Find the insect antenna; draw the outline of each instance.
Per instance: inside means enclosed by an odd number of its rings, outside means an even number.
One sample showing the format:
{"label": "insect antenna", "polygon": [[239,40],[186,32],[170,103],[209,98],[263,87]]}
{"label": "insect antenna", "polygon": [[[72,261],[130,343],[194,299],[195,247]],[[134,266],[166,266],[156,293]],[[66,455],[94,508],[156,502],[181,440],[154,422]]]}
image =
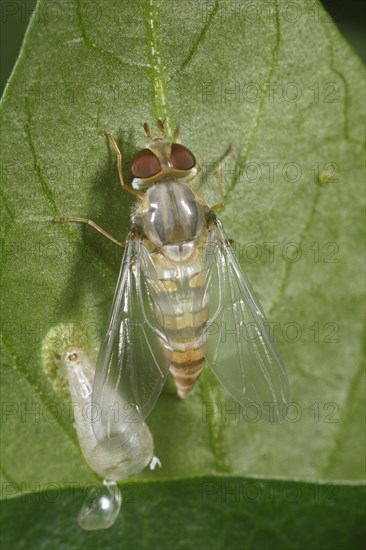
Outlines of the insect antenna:
{"label": "insect antenna", "polygon": [[164,122],[159,119],[157,122],[157,126],[159,131],[162,137],[163,135],[164,137]]}
{"label": "insect antenna", "polygon": [[153,139],[150,128],[148,124],[148,123],[145,122],[143,126],[146,134],[152,141]]}

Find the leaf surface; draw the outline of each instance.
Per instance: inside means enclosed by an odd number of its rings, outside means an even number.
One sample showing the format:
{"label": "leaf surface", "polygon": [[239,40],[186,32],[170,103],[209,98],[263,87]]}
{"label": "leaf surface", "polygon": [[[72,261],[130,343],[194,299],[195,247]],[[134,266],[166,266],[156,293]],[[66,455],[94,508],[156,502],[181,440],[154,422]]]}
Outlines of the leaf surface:
{"label": "leaf surface", "polygon": [[291,2],[268,3],[257,0],[255,8],[233,2],[173,2],[152,0],[132,2],[107,0],[101,4],[60,2],[52,9],[45,0],[39,1],[2,103],[3,284],[7,289],[2,302],[3,337],[2,394],[4,409],[2,464],[3,480],[19,491],[47,491],[49,482],[85,484],[95,479],[80,455],[67,405],[54,391],[41,366],[40,349],[50,328],[63,322],[79,325],[92,345],[98,346],[119,272],[120,251],[90,228],[51,222],[54,215],[77,215],[91,218],[120,240],[127,234],[133,200],[119,188],[113,151],[109,149],[103,129],[113,132],[123,152],[125,178],[132,155],[147,144],[141,123],[164,119],[169,133],[180,123],[183,142],[203,165],[204,171],[198,186],[211,205],[219,199],[212,168],[231,142],[237,149],[222,171],[226,202],[221,218],[228,234],[239,244],[239,258],[271,321],[288,370],[294,404],[288,411],[288,421],[279,426],[253,421],[222,392],[208,371],[204,373],[191,399],[181,403],[168,387],[148,421],[163,469],[141,474],[147,491],[154,493],[158,477],[170,495],[173,479],[220,474],[308,480],[359,480],[364,477],[363,308],[363,232],[364,68],[319,3]]}

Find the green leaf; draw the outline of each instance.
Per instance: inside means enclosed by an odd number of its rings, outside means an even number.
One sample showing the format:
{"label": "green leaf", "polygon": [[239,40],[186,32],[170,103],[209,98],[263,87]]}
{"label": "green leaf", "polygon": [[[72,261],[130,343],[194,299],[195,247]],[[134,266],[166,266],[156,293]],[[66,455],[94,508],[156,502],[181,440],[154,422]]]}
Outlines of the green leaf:
{"label": "green leaf", "polygon": [[[98,549],[123,547],[137,549],[174,547],[178,549],[203,548],[217,549],[228,548],[280,548],[285,549],[308,548],[361,548],[365,532],[362,522],[362,510],[355,504],[364,494],[364,489],[356,485],[315,484],[232,477],[207,477],[195,480],[185,479],[174,481],[147,483],[131,483],[124,486],[125,498],[123,512],[123,521],[119,520],[111,530],[95,532],[77,531],[75,516],[82,504],[85,495],[81,489],[71,486],[62,490],[54,488],[43,493],[31,494],[8,501],[2,512],[2,519],[7,528],[3,541],[4,548],[12,548],[15,540],[19,549],[56,547],[61,549],[78,548]],[[47,525],[52,525],[52,530],[48,530]]]}
{"label": "green leaf", "polygon": [[[2,103],[3,284],[2,325],[3,336],[2,395],[4,409],[2,471],[5,487],[11,487],[6,513],[21,514],[21,492],[30,491],[46,494],[50,482],[86,484],[95,478],[80,454],[67,404],[55,391],[41,364],[41,349],[50,329],[62,323],[75,323],[94,348],[98,344],[116,282],[121,254],[112,244],[90,228],[51,222],[54,215],[77,215],[91,218],[120,240],[127,234],[132,199],[119,188],[114,155],[105,139],[104,128],[113,132],[123,152],[125,178],[132,155],[147,144],[141,123],[163,119],[170,134],[179,122],[183,141],[205,168],[198,186],[211,205],[219,200],[212,166],[232,142],[237,150],[222,172],[227,205],[220,215],[229,236],[239,243],[239,257],[271,321],[288,369],[294,405],[288,410],[288,421],[278,426],[253,421],[229,399],[206,371],[191,398],[181,403],[168,387],[148,421],[163,469],[140,474],[151,504],[139,504],[148,527],[156,514],[151,505],[167,494],[167,505],[162,507],[161,521],[166,526],[160,547],[173,546],[169,524],[178,521],[184,505],[190,510],[196,486],[184,479],[224,474],[240,480],[247,476],[317,481],[360,480],[364,478],[363,307],[364,262],[359,250],[363,243],[364,68],[318,2],[255,3],[151,0],[132,2],[107,0],[100,4],[81,1],[52,3],[39,1]],[[245,534],[263,528],[275,507],[246,505],[224,515],[229,530],[243,522]],[[246,545],[276,547],[268,530],[260,540],[255,533]],[[357,509],[358,490],[342,484],[345,502]],[[25,521],[30,530],[38,512],[29,496]],[[198,527],[188,528],[180,547],[192,547]],[[44,526],[35,531],[47,543],[46,528],[56,520],[47,509]],[[65,548],[86,539],[72,527]],[[341,511],[324,509],[330,531]],[[59,512],[62,526],[71,520],[62,496]],[[197,521],[210,523],[208,508],[197,508]],[[242,538],[229,532],[224,542],[235,547]],[[220,505],[213,512],[212,530],[217,535]],[[182,503],[172,505],[177,477]],[[345,541],[352,529],[348,519],[341,534]],[[287,530],[276,515],[275,528],[281,534]],[[304,525],[316,524],[317,510]],[[257,507],[262,524],[255,525]],[[328,537],[315,531],[321,542]],[[298,541],[287,546],[302,547]]]}

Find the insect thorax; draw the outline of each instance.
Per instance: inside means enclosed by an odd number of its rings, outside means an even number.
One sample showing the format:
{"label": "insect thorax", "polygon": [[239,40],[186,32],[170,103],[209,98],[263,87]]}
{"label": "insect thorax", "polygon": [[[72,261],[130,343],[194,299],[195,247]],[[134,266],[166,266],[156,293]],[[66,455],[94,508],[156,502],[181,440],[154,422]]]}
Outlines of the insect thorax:
{"label": "insect thorax", "polygon": [[164,253],[172,259],[178,261],[186,260],[192,253],[195,247],[194,243],[201,234],[205,224],[205,206],[201,203],[188,185],[178,181],[163,181],[149,188],[136,212],[135,221],[141,224],[146,237],[156,246],[164,249]]}

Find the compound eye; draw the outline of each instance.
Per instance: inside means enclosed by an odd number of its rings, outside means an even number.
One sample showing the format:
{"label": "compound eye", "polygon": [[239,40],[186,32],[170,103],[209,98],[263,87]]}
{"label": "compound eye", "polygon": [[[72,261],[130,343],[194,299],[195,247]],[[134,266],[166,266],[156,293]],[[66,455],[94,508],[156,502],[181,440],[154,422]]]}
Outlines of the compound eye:
{"label": "compound eye", "polygon": [[179,170],[189,170],[195,166],[196,162],[194,155],[185,147],[181,144],[173,143],[171,146],[171,160],[173,167]]}
{"label": "compound eye", "polygon": [[161,171],[160,163],[157,157],[150,149],[144,149],[136,154],[132,160],[131,165],[131,173],[133,177],[138,178],[148,178],[153,176]]}

